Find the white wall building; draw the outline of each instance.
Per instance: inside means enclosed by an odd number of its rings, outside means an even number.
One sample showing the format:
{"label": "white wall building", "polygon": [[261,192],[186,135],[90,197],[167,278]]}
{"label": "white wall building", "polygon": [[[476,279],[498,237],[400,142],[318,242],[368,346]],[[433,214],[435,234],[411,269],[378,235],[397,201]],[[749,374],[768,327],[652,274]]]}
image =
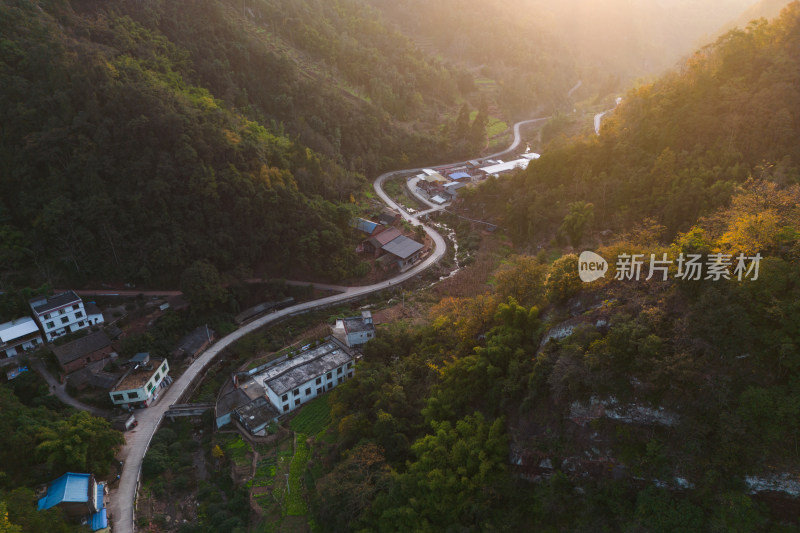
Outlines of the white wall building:
{"label": "white wall building", "polygon": [[102,314],[93,316],[91,323],[88,317],[81,298],[72,290],[49,297],[41,297],[30,300],[29,304],[33,312],[34,318],[45,335],[46,341],[49,342],[63,335],[77,331],[103,321]]}
{"label": "white wall building", "polygon": [[35,349],[43,344],[42,337],[38,326],[32,318],[28,317],[24,317],[0,324],[0,353],[7,357],[13,357],[26,351]]}
{"label": "white wall building", "polygon": [[348,348],[330,336],[323,344],[294,356],[279,364],[268,368],[254,378],[258,384],[262,382],[271,404],[282,414],[293,410],[308,401],[322,394],[352,377],[354,373],[354,358]]}
{"label": "white wall building", "polygon": [[147,407],[157,398],[160,388],[165,388],[172,383],[172,378],[168,376],[169,367],[166,359],[152,359],[145,364],[137,365],[126,372],[109,394],[112,401],[115,405],[134,407]]}
{"label": "white wall building", "polygon": [[337,319],[336,324],[333,329],[333,333],[336,338],[343,342],[349,347],[361,346],[376,336],[371,311],[363,311],[361,317],[349,317],[341,319]]}

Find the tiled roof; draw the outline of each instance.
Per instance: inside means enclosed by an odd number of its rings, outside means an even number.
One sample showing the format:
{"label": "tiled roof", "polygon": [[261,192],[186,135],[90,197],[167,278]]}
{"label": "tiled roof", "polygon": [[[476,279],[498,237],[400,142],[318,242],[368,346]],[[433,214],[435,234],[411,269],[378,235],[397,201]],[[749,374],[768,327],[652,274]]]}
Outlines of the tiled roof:
{"label": "tiled roof", "polygon": [[98,331],[63,345],[53,347],[52,350],[61,364],[66,364],[82,357],[109,346],[111,342],[104,332]]}

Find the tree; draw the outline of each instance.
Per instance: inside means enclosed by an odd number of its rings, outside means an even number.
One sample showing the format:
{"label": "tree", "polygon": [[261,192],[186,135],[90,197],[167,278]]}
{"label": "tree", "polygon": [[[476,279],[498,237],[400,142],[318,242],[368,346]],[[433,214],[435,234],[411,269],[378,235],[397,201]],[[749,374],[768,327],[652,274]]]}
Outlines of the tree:
{"label": "tree", "polygon": [[563,302],[579,291],[582,284],[579,277],[578,268],[578,256],[574,254],[568,254],[556,260],[551,266],[545,282],[545,289],[548,300],[552,302]]}
{"label": "tree", "polygon": [[332,471],[317,482],[316,487],[317,498],[314,503],[314,513],[325,520],[317,521],[326,531],[350,531],[357,530],[356,526],[362,514],[368,509],[378,494],[388,492],[392,484],[392,471],[386,463],[381,449],[373,443],[365,443],[348,452],[344,460],[338,463]]}
{"label": "tree", "polygon": [[577,201],[569,204],[569,212],[565,217],[559,229],[559,234],[568,237],[573,247],[577,247],[580,243],[585,231],[586,227],[591,225],[594,220],[594,204],[583,201]]}
{"label": "tree", "polygon": [[217,268],[206,260],[200,260],[195,262],[184,271],[181,277],[181,290],[192,306],[199,310],[210,309],[221,303],[225,302],[227,298],[227,291],[223,285]]}
{"label": "tree", "polygon": [[43,461],[47,462],[53,472],[73,471],[82,472],[90,472],[100,475],[106,474],[118,448],[124,443],[124,439],[119,431],[112,429],[108,421],[91,415],[84,411],[73,414],[68,420],[61,420],[50,426],[46,426],[39,431],[36,452]]}
{"label": "tree", "polygon": [[22,533],[22,530],[20,526],[13,524],[9,521],[7,507],[6,503],[0,500],[0,533]]}
{"label": "tree", "polygon": [[380,514],[380,529],[394,530],[439,531],[460,529],[469,527],[481,529],[498,497],[497,489],[506,469],[508,439],[505,434],[503,418],[488,422],[479,412],[459,420],[454,426],[449,422],[433,422],[433,433],[416,441],[412,447],[416,460],[408,464],[406,472],[398,476],[396,496],[398,503]]}

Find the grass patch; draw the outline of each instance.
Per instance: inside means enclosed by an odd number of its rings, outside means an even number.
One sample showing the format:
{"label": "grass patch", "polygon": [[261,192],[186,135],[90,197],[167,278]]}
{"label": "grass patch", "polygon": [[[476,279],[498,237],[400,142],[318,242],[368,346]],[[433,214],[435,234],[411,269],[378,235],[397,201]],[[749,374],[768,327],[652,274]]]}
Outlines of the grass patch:
{"label": "grass patch", "polygon": [[297,446],[291,462],[289,474],[289,483],[287,499],[286,510],[288,516],[302,516],[308,513],[307,505],[303,496],[303,490],[302,481],[310,453],[308,446],[305,441],[306,436],[302,434],[297,434]]}
{"label": "grass patch", "polygon": [[294,432],[310,435],[316,435],[325,429],[330,422],[330,408],[327,395],[323,395],[313,400],[303,407],[301,411],[292,419],[289,425]]}
{"label": "grass patch", "polygon": [[238,435],[236,439],[226,444],[224,449],[228,458],[238,466],[245,466],[251,463],[247,456],[250,449],[249,445]]}

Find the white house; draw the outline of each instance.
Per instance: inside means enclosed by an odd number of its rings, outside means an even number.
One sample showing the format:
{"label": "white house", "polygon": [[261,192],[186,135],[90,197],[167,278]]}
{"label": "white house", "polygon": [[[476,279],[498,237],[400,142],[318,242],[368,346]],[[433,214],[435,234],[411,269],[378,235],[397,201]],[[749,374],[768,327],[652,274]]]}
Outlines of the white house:
{"label": "white house", "polygon": [[166,359],[151,359],[145,364],[138,364],[126,372],[109,394],[113,403],[117,405],[131,407],[148,407],[158,396],[159,388],[165,388],[172,383],[172,378],[168,376],[169,367]]}
{"label": "white house", "polygon": [[363,311],[361,316],[342,318],[344,319],[337,319],[333,332],[334,336],[343,342],[349,347],[361,346],[376,336],[371,311]]}
{"label": "white house", "polygon": [[0,353],[10,358],[26,351],[35,349],[43,344],[43,341],[38,327],[35,321],[29,317],[24,317],[0,324]]}
{"label": "white house", "polygon": [[44,333],[47,342],[52,342],[55,338],[86,328],[95,323],[103,322],[102,314],[93,316],[91,323],[88,317],[81,298],[72,290],[49,297],[40,297],[30,300],[29,304],[33,312],[34,317],[39,326]]}
{"label": "white house", "polygon": [[279,364],[268,368],[253,378],[259,383],[263,383],[269,400],[279,413],[286,413],[342,383],[354,375],[354,357],[347,347],[330,336],[323,344],[294,356]]}

